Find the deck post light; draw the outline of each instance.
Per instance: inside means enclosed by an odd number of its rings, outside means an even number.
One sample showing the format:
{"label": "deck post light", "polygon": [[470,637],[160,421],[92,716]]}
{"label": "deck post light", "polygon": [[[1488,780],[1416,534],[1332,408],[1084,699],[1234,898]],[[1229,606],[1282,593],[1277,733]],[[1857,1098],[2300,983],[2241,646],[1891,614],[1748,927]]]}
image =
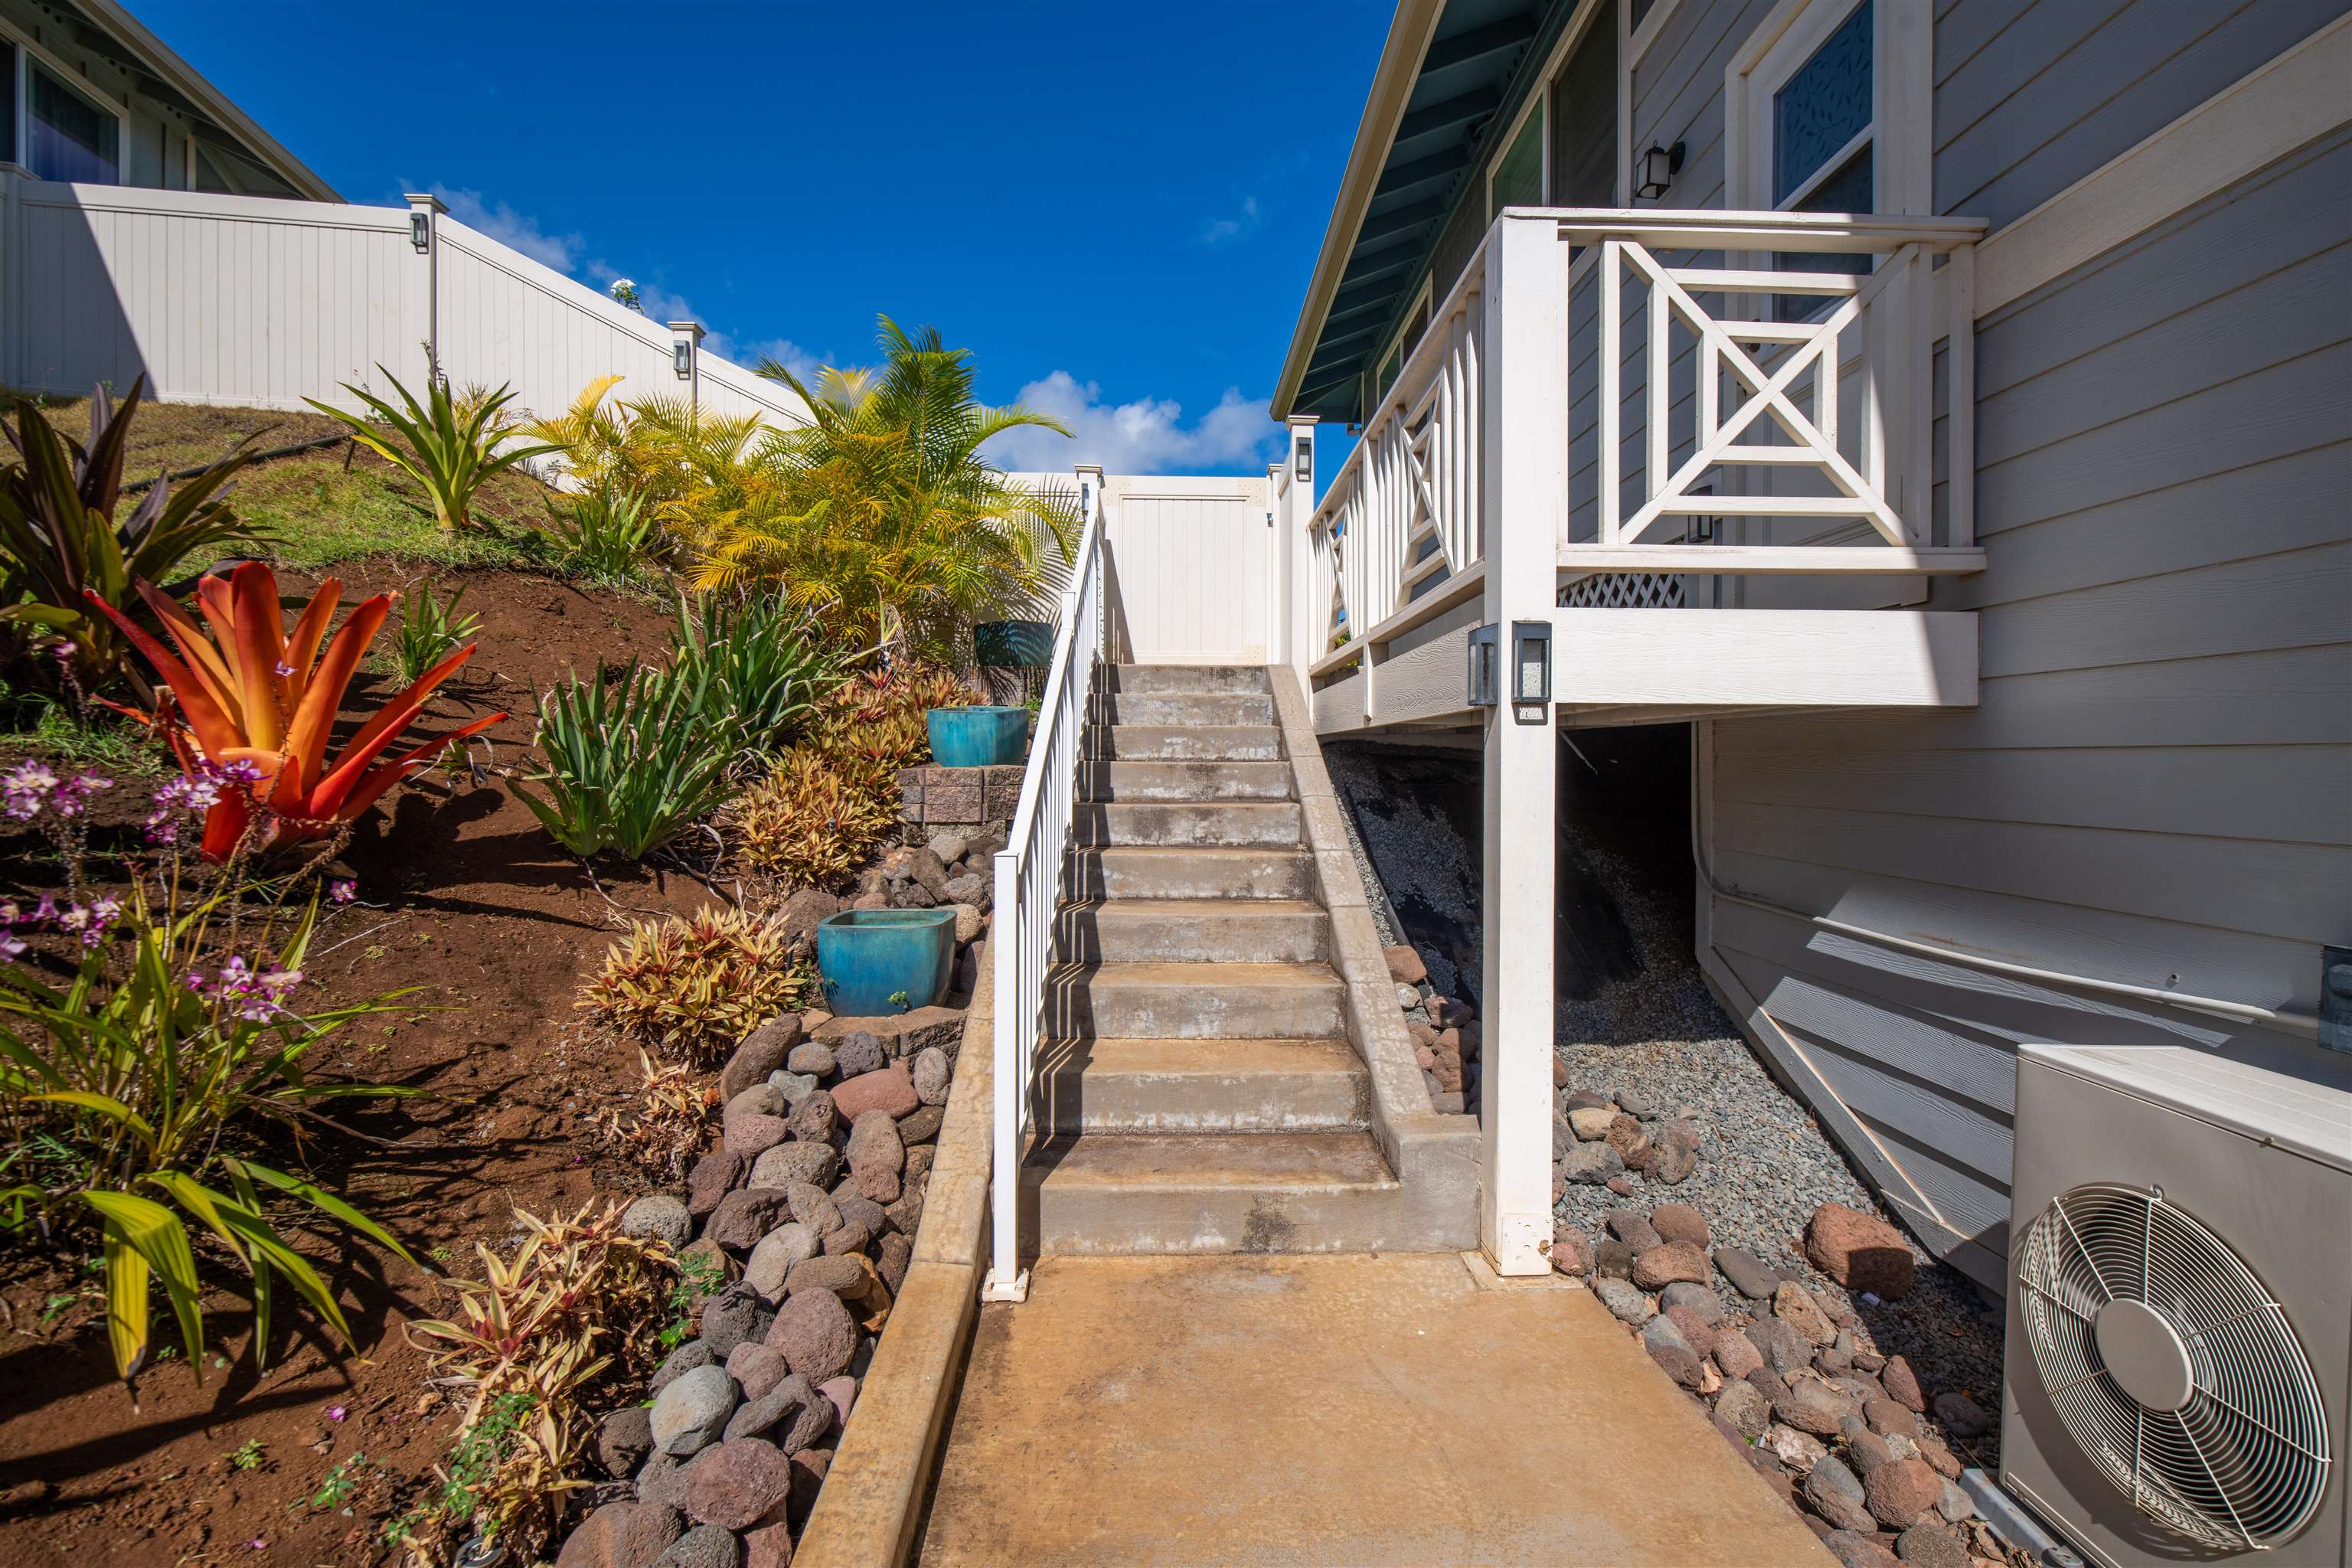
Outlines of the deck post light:
{"label": "deck post light", "polygon": [[1493,707],[1496,702],[1498,628],[1492,624],[1472,628],[1467,643],[1467,705],[1475,707]]}
{"label": "deck post light", "polygon": [[1512,699],[1516,719],[1521,722],[1538,722],[1546,717],[1545,709],[1551,698],[1551,624],[1545,621],[1515,621],[1512,625]]}
{"label": "deck post light", "polygon": [[1313,463],[1311,437],[1302,433],[1295,440],[1293,474],[1296,480],[1304,481],[1311,480]]}

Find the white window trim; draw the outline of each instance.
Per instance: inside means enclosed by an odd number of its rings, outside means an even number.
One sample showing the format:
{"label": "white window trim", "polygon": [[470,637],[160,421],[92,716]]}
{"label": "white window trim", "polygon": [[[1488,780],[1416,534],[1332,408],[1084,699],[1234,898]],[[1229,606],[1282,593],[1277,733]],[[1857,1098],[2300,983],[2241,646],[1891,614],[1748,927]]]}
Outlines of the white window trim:
{"label": "white window trim", "polygon": [[79,69],[41,46],[15,26],[0,19],[0,38],[16,48],[15,107],[15,123],[9,127],[15,158],[20,166],[30,167],[23,162],[28,150],[32,63],[37,59],[63,84],[113,116],[118,124],[117,182],[127,183],[131,147],[130,117],[126,104],[88,81]]}
{"label": "white window trim", "polygon": [[[1584,39],[1588,27],[1596,25],[1604,5],[1615,13],[1614,21],[1620,28],[1618,89],[1619,148],[1616,162],[1623,163],[1625,103],[1622,29],[1628,0],[1581,0],[1543,63],[1534,100],[1523,108],[1505,137],[1496,144],[1482,181],[1490,223],[1494,210],[1492,183],[1505,152],[1513,144],[1529,115],[1539,111],[1545,119],[1541,138],[1541,205],[1552,204],[1554,132],[1549,116],[1555,81],[1574,48]],[[1622,205],[1623,170],[1620,169],[1618,199]]]}
{"label": "white window trim", "polygon": [[1622,10],[1626,30],[1621,34],[1621,58],[1628,72],[1640,63],[1681,3],[1681,0],[1655,0],[1637,29],[1631,26],[1631,0],[1623,0]]}
{"label": "white window trim", "polygon": [[[1932,214],[1932,32],[1926,7],[1895,0],[1859,0],[1874,5],[1873,79],[1874,210],[1882,214]],[[1770,197],[1769,142],[1757,115],[1777,89],[1857,7],[1853,0],[1780,0],[1725,68],[1726,207],[1735,210],[1775,210]],[[1826,165],[1834,171],[1853,148]],[[1790,199],[1818,182],[1818,174]]]}

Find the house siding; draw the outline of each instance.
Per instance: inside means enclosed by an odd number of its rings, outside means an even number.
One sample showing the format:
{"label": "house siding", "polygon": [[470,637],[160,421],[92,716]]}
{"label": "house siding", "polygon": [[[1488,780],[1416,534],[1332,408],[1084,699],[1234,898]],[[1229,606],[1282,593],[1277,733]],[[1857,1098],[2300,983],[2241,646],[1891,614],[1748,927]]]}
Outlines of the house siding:
{"label": "house siding", "polygon": [[[1978,321],[1978,531],[1988,570],[1935,584],[1929,605],[1980,614],[1981,701],[1973,711],[1717,721],[1704,733],[1713,875],[1724,886],[1873,930],[2037,967],[2309,1012],[2316,1006],[2322,942],[2352,943],[2352,133],[2338,132]],[[2006,1251],[2013,1050],[2021,1041],[2189,1043],[2315,1076],[2343,1069],[2308,1040],[2201,1014],[2031,984],[1823,931],[1784,915],[1708,900],[1708,957],[1759,1005],[1765,1045],[1927,1238],[1993,1286]],[[2013,220],[2342,14],[2343,4],[2169,5],[1955,0],[1937,15],[1935,179],[1938,210]]]}

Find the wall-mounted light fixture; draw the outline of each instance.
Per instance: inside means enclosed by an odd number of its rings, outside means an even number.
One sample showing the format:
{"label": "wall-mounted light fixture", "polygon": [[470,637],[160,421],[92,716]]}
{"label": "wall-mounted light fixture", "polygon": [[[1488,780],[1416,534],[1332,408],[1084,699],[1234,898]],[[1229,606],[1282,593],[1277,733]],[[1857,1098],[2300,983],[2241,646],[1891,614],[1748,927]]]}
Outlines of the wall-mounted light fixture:
{"label": "wall-mounted light fixture", "polygon": [[673,361],[675,374],[682,380],[691,377],[693,354],[691,343],[684,337],[673,341]]}
{"label": "wall-mounted light fixture", "polygon": [[1635,195],[1639,199],[1656,200],[1666,193],[1685,162],[1685,143],[1679,140],[1669,148],[1654,144],[1640,155],[1636,169]]}
{"label": "wall-mounted light fixture", "polygon": [[1496,701],[1496,681],[1497,626],[1487,625],[1473,628],[1469,635],[1467,646],[1467,705],[1475,707],[1493,707]]}
{"label": "wall-mounted light fixture", "polygon": [[411,241],[415,249],[421,253],[430,249],[430,222],[428,213],[421,208],[413,208],[409,215],[409,230]]}
{"label": "wall-mounted light fixture", "polygon": [[1295,441],[1293,471],[1295,479],[1303,481],[1310,479],[1312,475],[1312,439],[1302,435]]}
{"label": "wall-mounted light fixture", "polygon": [[1546,709],[1551,699],[1551,624],[1548,621],[1518,621],[1512,624],[1512,699],[1515,718],[1521,722],[1540,722],[1547,717]]}

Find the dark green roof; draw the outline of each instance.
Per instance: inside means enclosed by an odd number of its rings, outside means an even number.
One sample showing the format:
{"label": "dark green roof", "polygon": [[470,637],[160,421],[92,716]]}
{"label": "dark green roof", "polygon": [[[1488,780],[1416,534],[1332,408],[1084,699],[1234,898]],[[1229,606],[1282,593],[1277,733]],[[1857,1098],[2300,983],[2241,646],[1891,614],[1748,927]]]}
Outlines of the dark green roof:
{"label": "dark green roof", "polygon": [[1337,422],[1360,419],[1361,370],[1398,326],[1448,219],[1464,199],[1483,200],[1472,174],[1483,161],[1496,126],[1508,125],[1536,87],[1535,75],[1575,9],[1575,0],[1446,0],[1397,122],[1376,184],[1352,237],[1344,268],[1319,324],[1287,412],[1311,413]]}

